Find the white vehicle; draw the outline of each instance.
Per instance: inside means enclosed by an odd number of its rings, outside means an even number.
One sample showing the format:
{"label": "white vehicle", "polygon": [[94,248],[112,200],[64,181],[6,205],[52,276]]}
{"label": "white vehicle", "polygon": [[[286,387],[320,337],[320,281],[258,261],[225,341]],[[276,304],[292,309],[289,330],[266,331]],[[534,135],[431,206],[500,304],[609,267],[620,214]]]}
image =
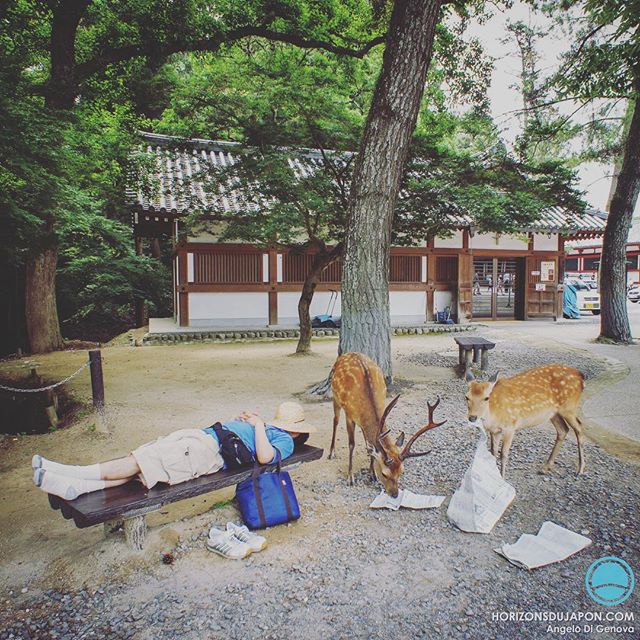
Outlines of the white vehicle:
{"label": "white vehicle", "polygon": [[569,279],[566,283],[572,285],[576,290],[578,308],[581,313],[590,312],[596,315],[600,315],[600,295],[597,289],[593,289],[586,283],[578,279]]}
{"label": "white vehicle", "polygon": [[633,283],[635,284],[630,285],[627,292],[627,296],[630,302],[637,303],[640,301],[640,285],[637,283]]}

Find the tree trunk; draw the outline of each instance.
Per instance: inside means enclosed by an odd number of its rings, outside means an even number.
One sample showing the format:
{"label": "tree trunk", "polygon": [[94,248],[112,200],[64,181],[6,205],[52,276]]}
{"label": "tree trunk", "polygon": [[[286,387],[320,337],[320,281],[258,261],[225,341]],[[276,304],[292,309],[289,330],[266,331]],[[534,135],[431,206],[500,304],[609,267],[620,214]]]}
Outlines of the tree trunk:
{"label": "tree trunk", "polygon": [[636,100],[627,138],[624,148],[622,165],[611,202],[604,236],[600,269],[601,305],[601,317],[600,340],[626,344],[633,340],[627,312],[626,279],[626,247],[633,214],[640,190],[640,100]]}
{"label": "tree trunk", "polygon": [[[31,256],[27,261],[25,287],[25,310],[27,338],[31,352],[36,353],[52,351],[62,348],[63,344],[57,311],[55,281],[58,252],[57,245],[53,244],[37,255]],[[62,110],[71,111],[75,104],[76,91],[75,68],[75,42],[77,27],[91,0],[61,0],[53,14],[50,45],[51,49],[51,70],[46,97],[46,106],[50,111]],[[50,219],[45,219],[48,232],[53,232],[54,222]]]}
{"label": "tree trunk", "polygon": [[50,46],[51,62],[51,69],[46,101],[48,108],[69,111],[73,109],[77,93],[76,64],[75,48],[78,25],[92,0],[62,0],[57,5],[52,18]]}
{"label": "tree trunk", "polygon": [[306,277],[298,305],[298,312],[300,331],[299,338],[296,349],[296,354],[308,354],[310,351],[310,347],[312,335],[312,331],[310,313],[310,307],[321,271],[321,269],[313,269]]}
{"label": "tree trunk", "polygon": [[357,157],[351,191],[342,284],[342,326],[340,340],[340,352],[359,351],[373,358],[382,369],[387,379],[391,379],[390,328],[388,274],[392,219],[412,135],[415,125],[431,57],[433,41],[441,4],[441,0],[396,0],[391,18],[381,72],[378,79]]}
{"label": "tree trunk", "polygon": [[30,352],[35,353],[47,352],[63,348],[63,342],[59,326],[56,300],[55,281],[58,253],[56,247],[51,247],[36,255],[30,257],[27,263],[25,283],[25,309],[27,336]]}
{"label": "tree trunk", "polygon": [[300,335],[296,350],[296,354],[306,354],[310,352],[310,347],[312,335],[312,331],[310,313],[310,307],[317,284],[322,271],[338,258],[342,250],[342,243],[340,243],[329,252],[325,249],[318,252],[314,258],[311,268],[306,277],[298,305],[298,313],[300,329]]}

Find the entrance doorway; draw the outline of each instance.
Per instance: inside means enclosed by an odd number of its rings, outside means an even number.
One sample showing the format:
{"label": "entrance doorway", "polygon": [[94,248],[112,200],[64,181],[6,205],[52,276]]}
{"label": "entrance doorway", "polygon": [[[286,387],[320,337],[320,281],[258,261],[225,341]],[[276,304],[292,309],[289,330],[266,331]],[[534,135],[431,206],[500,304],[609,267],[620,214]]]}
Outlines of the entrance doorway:
{"label": "entrance doorway", "polygon": [[517,276],[518,268],[518,258],[474,257],[473,264],[473,317],[489,319],[513,319],[521,315],[516,312],[517,305],[516,298],[520,283]]}

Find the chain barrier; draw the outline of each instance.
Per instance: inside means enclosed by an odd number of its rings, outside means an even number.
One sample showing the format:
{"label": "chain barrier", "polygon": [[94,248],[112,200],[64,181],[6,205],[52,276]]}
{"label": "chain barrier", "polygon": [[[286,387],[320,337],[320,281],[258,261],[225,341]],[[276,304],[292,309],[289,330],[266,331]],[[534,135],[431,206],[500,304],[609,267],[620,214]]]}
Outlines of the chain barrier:
{"label": "chain barrier", "polygon": [[76,371],[67,377],[60,381],[51,385],[39,388],[33,389],[16,388],[0,385],[0,390],[16,393],[38,393],[56,388],[68,382],[79,374],[90,365],[90,361],[87,361]]}

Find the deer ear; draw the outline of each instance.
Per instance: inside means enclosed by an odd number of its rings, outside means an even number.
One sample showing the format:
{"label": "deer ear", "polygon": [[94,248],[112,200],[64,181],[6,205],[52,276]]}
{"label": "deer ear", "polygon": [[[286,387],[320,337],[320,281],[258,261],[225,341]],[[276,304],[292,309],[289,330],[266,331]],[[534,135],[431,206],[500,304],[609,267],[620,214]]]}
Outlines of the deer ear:
{"label": "deer ear", "polygon": [[476,380],[475,376],[471,370],[469,370],[471,369],[467,370],[465,375],[465,379],[467,382],[471,382]]}
{"label": "deer ear", "polygon": [[489,378],[489,382],[494,383],[497,381],[499,375],[499,371],[497,371]]}
{"label": "deer ear", "polygon": [[401,447],[403,445],[405,438],[405,433],[406,432],[402,431],[396,441],[396,445],[397,447]]}

